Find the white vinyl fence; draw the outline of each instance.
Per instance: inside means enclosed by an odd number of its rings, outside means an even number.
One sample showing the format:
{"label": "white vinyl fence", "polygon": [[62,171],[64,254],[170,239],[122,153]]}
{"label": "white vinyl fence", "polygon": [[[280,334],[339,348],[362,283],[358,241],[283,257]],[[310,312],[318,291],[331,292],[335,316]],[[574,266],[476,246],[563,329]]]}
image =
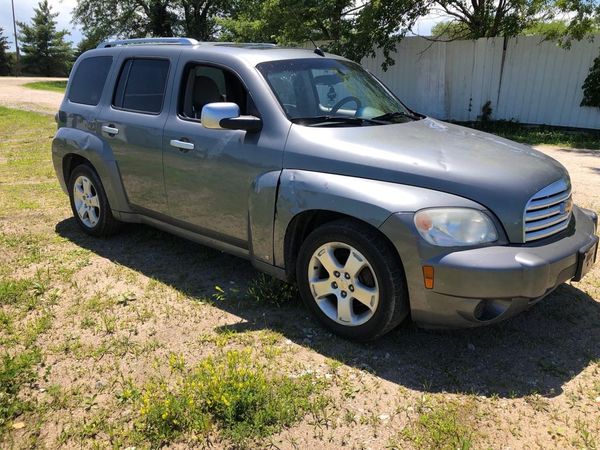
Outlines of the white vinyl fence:
{"label": "white vinyl fence", "polygon": [[492,110],[491,120],[513,120],[524,123],[600,129],[600,108],[579,107],[584,93],[581,88],[593,61],[600,53],[600,34],[592,41],[574,42],[569,50],[558,47],[554,42],[543,42],[540,37],[494,38],[471,41],[434,42],[418,37],[408,37],[402,40],[394,54],[395,64],[384,73],[381,69],[382,55],[378,54],[376,58],[366,58],[361,63],[381,79],[410,107],[415,110],[439,119],[466,121],[477,120],[485,103],[490,101]]}

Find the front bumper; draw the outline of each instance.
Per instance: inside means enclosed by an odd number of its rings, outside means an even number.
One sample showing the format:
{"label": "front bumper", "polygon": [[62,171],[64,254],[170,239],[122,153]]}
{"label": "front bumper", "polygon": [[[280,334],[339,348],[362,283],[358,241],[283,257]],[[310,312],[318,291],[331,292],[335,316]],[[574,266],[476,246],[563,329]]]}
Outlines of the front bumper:
{"label": "front bumper", "polygon": [[[417,235],[412,237],[414,246],[406,243],[409,224],[406,217],[396,217],[405,227],[405,236],[391,236],[403,260],[409,290],[412,319],[422,326],[450,328],[470,327],[494,323],[511,317],[526,309],[576,274],[579,250],[593,247],[598,241],[595,232],[597,218],[595,213],[574,207],[574,227],[561,238],[550,243],[515,246],[491,246],[473,249],[458,250],[432,257],[423,257]],[[424,264],[434,267],[434,289],[424,289],[421,268]],[[381,227],[384,233],[391,230],[393,220],[389,220]],[[404,239],[404,243],[399,243],[398,239]]]}

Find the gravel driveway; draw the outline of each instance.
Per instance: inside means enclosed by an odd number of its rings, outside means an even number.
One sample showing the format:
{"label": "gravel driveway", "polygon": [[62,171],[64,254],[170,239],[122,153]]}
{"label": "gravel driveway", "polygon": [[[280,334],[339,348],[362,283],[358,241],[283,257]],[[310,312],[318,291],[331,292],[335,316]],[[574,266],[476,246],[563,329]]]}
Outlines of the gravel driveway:
{"label": "gravel driveway", "polygon": [[0,77],[0,105],[2,106],[43,113],[48,114],[55,114],[62,100],[64,94],[48,91],[31,89],[23,86],[23,84],[40,81],[53,81],[66,80],[62,78],[25,77]]}

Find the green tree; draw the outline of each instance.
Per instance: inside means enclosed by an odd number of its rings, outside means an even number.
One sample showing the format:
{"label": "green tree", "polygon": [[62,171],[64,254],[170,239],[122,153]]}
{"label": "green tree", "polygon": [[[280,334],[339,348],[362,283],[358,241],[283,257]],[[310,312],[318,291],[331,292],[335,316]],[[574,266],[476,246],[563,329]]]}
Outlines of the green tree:
{"label": "green tree", "polygon": [[9,56],[7,52],[9,47],[9,43],[8,39],[4,34],[4,30],[0,26],[0,76],[5,76],[11,74],[11,66]]}
{"label": "green tree", "polygon": [[377,49],[381,49],[385,55],[384,69],[394,63],[390,56],[396,45],[424,11],[423,6],[416,0],[395,0],[358,2],[353,0],[251,0],[239,2],[231,11],[229,17],[219,20],[223,30],[222,38],[226,40],[273,42],[284,45],[304,43],[312,39],[323,43],[327,50],[340,54],[355,60],[374,55]]}
{"label": "green tree", "polygon": [[447,15],[450,20],[433,28],[435,38],[446,40],[518,35],[536,25],[551,21],[562,15],[570,18],[563,28],[547,29],[547,37],[560,40],[567,46],[572,39],[581,39],[595,30],[600,18],[600,0],[304,0],[249,0],[238,2],[232,9],[229,16],[220,20],[224,38],[239,41],[263,41],[289,44],[306,42],[311,38],[317,41],[326,41],[330,50],[356,60],[373,55],[376,49],[382,49],[384,57],[383,69],[394,63],[390,56],[396,45],[413,26],[418,18],[433,12]]}
{"label": "green tree", "polygon": [[19,21],[21,48],[23,53],[22,58],[22,69],[24,73],[47,76],[67,76],[73,59],[71,44],[64,39],[69,33],[65,30],[57,31],[55,19],[59,13],[53,13],[47,0],[42,0],[35,9],[31,25]]}
{"label": "green tree", "polygon": [[434,25],[431,30],[431,37],[436,39],[443,40],[450,40],[461,39],[461,36],[465,36],[468,32],[464,24],[458,22],[452,21],[443,21],[445,22],[440,22]]}
{"label": "green tree", "polygon": [[80,24],[86,38],[90,44],[96,44],[103,40],[113,37],[124,38],[147,37],[161,37],[184,36],[204,40],[212,39],[217,31],[216,22],[217,17],[226,15],[230,4],[229,0],[79,0],[73,12],[74,22]]}
{"label": "green tree", "polygon": [[424,0],[428,12],[436,11],[448,16],[450,20],[436,25],[432,30],[432,37],[444,39],[475,39],[488,37],[505,36],[511,37],[523,34],[540,34],[549,39],[557,40],[563,45],[568,47],[573,39],[580,40],[597,31],[600,24],[600,2],[596,0]]}
{"label": "green tree", "polygon": [[482,37],[515,36],[534,26],[563,16],[568,18],[563,29],[552,31],[552,36],[567,46],[572,39],[581,39],[595,29],[600,22],[600,0],[78,0],[73,19],[81,25],[88,41],[84,46],[111,37],[185,36],[203,40],[216,39],[255,42],[273,42],[286,45],[305,43],[311,39],[318,41],[327,49],[355,60],[374,55],[380,49],[384,56],[383,69],[393,64],[392,54],[397,44],[414,25],[419,18],[434,11],[452,18],[440,35],[452,38],[474,39]]}

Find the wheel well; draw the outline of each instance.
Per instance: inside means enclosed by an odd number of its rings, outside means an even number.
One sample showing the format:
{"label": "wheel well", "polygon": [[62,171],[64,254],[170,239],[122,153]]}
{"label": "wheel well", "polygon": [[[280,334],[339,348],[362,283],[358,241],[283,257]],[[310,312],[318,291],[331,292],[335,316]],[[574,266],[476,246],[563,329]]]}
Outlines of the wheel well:
{"label": "wheel well", "polygon": [[62,162],[63,176],[66,185],[68,183],[72,170],[76,167],[81,164],[86,164],[93,168],[93,166],[90,161],[83,157],[77,154],[71,153],[64,156]]}
{"label": "wheel well", "polygon": [[309,210],[301,213],[295,216],[290,223],[286,231],[284,245],[284,256],[287,280],[291,282],[295,282],[296,264],[299,251],[302,244],[308,235],[317,228],[329,222],[341,219],[346,219],[360,222],[364,225],[374,229],[384,237],[391,247],[401,263],[400,258],[395,248],[391,242],[381,231],[369,224],[355,217],[338,212],[323,210]]}

